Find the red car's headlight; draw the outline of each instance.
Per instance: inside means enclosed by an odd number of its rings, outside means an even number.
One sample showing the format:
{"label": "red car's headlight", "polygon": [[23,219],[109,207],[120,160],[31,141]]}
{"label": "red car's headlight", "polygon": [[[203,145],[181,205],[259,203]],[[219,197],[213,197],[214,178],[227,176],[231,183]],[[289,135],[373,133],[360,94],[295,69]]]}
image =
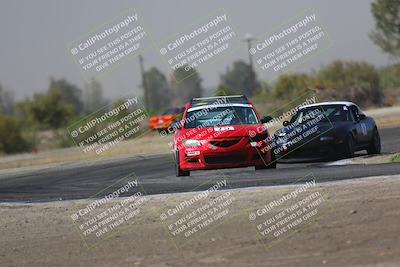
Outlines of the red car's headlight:
{"label": "red car's headlight", "polygon": [[182,142],[184,146],[189,147],[197,147],[202,145],[200,141],[192,139],[186,139],[188,140],[183,140]]}

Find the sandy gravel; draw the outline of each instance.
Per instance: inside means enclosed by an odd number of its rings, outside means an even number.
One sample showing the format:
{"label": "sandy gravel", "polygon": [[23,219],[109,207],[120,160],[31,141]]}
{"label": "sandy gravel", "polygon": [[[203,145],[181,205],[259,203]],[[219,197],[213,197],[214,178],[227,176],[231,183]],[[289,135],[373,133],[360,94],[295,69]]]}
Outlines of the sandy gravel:
{"label": "sandy gravel", "polygon": [[[87,240],[81,238],[78,230],[70,216],[91,202],[87,200],[58,202],[35,204],[0,204],[0,266],[400,266],[400,176],[366,178],[319,184],[316,173],[316,186],[308,189],[307,194],[322,192],[325,202],[318,207],[318,214],[303,224],[289,230],[286,235],[276,238],[260,238],[255,226],[249,219],[249,214],[272,201],[277,200],[300,187],[292,186],[262,187],[223,191],[208,196],[213,199],[228,193],[234,200],[229,208],[229,213],[211,228],[205,228],[193,237],[178,239],[172,236],[168,229],[168,223],[161,222],[160,215],[183,201],[191,199],[200,193],[186,193],[171,195],[146,196],[138,215],[129,225],[122,225],[111,237],[98,239],[95,247],[87,247]],[[115,205],[116,199],[98,208],[99,212]],[[194,210],[205,203],[195,202],[187,211]],[[275,211],[282,210],[289,205],[284,204]]]}
{"label": "sandy gravel", "polygon": [[332,162],[326,164],[326,165],[331,166],[354,164],[359,164],[363,165],[372,164],[379,164],[390,163],[392,158],[399,153],[388,153],[390,154],[374,155],[366,155],[354,157],[354,158],[339,160]]}

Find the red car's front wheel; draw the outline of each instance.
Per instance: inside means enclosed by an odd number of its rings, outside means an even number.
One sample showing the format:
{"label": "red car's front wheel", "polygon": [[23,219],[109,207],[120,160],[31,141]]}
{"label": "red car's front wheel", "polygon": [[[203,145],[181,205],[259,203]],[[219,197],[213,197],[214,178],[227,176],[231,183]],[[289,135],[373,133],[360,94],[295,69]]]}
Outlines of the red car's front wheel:
{"label": "red car's front wheel", "polygon": [[178,149],[175,153],[175,167],[176,177],[185,176],[190,176],[190,171],[187,171],[181,170],[180,165],[180,160],[179,153]]}
{"label": "red car's front wheel", "polygon": [[266,169],[276,169],[276,157],[273,151],[271,151],[271,160],[268,165],[265,163],[261,165],[255,166],[255,170]]}

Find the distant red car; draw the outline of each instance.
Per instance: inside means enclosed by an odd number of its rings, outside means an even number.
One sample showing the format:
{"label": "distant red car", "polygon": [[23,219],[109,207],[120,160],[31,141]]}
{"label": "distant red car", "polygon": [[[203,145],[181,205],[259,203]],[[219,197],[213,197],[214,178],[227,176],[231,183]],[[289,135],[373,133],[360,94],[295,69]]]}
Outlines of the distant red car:
{"label": "distant red car", "polygon": [[153,130],[157,130],[162,131],[160,130],[165,130],[171,127],[173,123],[178,122],[181,117],[185,109],[185,107],[180,107],[178,108],[170,108],[166,110],[159,116],[154,116],[150,118],[149,127],[149,128]]}
{"label": "distant red car", "polygon": [[176,164],[176,176],[190,176],[190,171],[198,170],[228,168],[253,166],[257,169],[276,168],[275,157],[270,149],[265,149],[269,144],[269,134],[263,123],[267,123],[271,118],[267,117],[261,120],[252,103],[244,96],[230,96],[224,97],[194,98],[186,107],[181,121],[178,125],[174,135],[174,149]]}

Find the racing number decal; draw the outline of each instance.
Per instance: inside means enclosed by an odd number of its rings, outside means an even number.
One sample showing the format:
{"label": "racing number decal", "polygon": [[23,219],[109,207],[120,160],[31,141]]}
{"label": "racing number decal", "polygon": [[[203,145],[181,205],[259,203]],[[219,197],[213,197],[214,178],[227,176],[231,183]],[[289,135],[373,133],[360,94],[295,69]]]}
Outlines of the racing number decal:
{"label": "racing number decal", "polygon": [[224,126],[222,127],[214,127],[214,131],[218,132],[223,131],[233,131],[234,129],[234,127],[230,126]]}

